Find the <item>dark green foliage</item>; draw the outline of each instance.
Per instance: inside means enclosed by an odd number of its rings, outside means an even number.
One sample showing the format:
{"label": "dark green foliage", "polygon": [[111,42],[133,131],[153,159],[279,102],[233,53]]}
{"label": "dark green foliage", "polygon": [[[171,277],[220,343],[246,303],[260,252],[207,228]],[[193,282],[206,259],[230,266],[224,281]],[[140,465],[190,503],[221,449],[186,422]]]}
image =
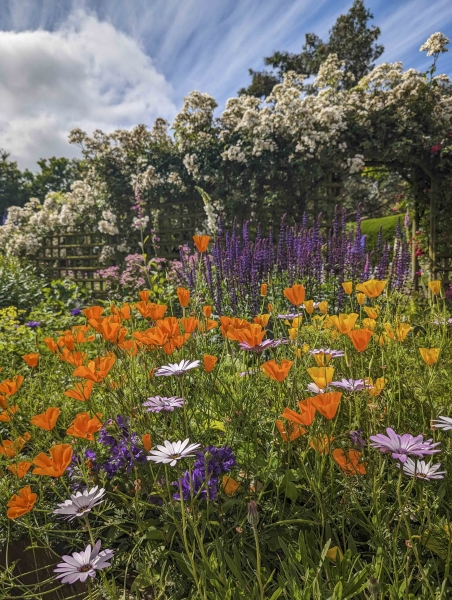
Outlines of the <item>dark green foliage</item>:
{"label": "dark green foliage", "polygon": [[12,205],[23,206],[29,198],[26,186],[26,181],[24,175],[17,166],[16,162],[8,160],[9,154],[0,148],[0,217],[6,213],[7,207]]}

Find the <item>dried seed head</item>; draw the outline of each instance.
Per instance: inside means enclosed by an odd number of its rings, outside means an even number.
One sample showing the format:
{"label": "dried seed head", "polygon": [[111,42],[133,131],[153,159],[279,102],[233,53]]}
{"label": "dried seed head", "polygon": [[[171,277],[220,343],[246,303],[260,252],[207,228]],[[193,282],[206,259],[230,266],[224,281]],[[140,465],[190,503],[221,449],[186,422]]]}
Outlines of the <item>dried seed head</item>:
{"label": "dried seed head", "polygon": [[252,527],[256,527],[258,523],[259,519],[259,516],[256,502],[252,499],[248,504],[248,512],[247,519],[249,523]]}

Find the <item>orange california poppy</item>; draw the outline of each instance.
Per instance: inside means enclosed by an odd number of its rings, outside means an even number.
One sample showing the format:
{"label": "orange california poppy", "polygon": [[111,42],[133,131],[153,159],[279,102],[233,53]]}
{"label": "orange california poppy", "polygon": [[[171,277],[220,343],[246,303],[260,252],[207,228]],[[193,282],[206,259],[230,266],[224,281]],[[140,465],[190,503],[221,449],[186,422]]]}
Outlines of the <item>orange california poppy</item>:
{"label": "orange california poppy", "polygon": [[324,389],[332,382],[334,374],[334,367],[312,367],[307,369],[308,374],[310,375],[314,382],[319,388]]}
{"label": "orange california poppy", "polygon": [[125,304],[121,307],[115,307],[114,305],[110,305],[110,310],[112,314],[118,317],[122,320],[129,320],[131,317],[130,305],[127,303],[123,303]]}
{"label": "orange california poppy", "polygon": [[431,366],[437,362],[439,356],[440,350],[439,348],[419,348],[420,353],[423,360],[427,365]]}
{"label": "orange california poppy", "polygon": [[34,353],[30,353],[28,354],[22,356],[22,357],[25,362],[32,368],[37,366],[39,358],[39,354]]}
{"label": "orange california poppy", "polygon": [[344,291],[347,295],[351,295],[351,294],[353,290],[353,283],[352,281],[342,282],[342,287]]}
{"label": "orange california poppy", "polygon": [[352,342],[355,348],[358,352],[362,352],[366,350],[370,340],[372,337],[372,331],[364,328],[365,329],[355,329],[349,332],[348,335]]}
{"label": "orange california poppy", "polygon": [[378,315],[379,314],[377,309],[374,307],[363,307],[363,309],[368,317],[371,319],[377,319]]}
{"label": "orange california poppy", "polygon": [[179,287],[177,289],[177,294],[181,307],[185,308],[188,306],[190,298],[190,292],[187,288]]}
{"label": "orange california poppy", "polygon": [[0,440],[0,454],[6,456],[7,458],[11,458],[15,457],[17,453],[21,451],[25,444],[31,436],[30,437],[28,433],[23,436],[19,436],[16,440]]}
{"label": "orange california poppy", "polygon": [[238,329],[245,329],[249,328],[251,324],[248,321],[234,317],[221,316],[220,319],[222,336],[225,338],[227,336],[227,332],[231,329],[237,330]]}
{"label": "orange california poppy", "polygon": [[264,297],[267,296],[268,292],[268,284],[264,283],[262,283],[260,287],[260,295]]}
{"label": "orange california poppy", "polygon": [[372,331],[375,329],[377,323],[376,320],[370,318],[366,318],[362,320],[362,324],[364,328],[369,330]]}
{"label": "orange california poppy", "polygon": [[94,441],[94,433],[98,432],[102,426],[102,422],[98,419],[102,416],[99,412],[95,416],[91,417],[89,412],[83,412],[77,414],[70,426],[66,431],[67,434],[79,438],[86,439],[90,441]]}
{"label": "orange california poppy", "polygon": [[150,303],[148,307],[148,311],[149,317],[155,321],[156,321],[163,318],[165,314],[167,309],[167,305],[162,304]]}
{"label": "orange california poppy", "polygon": [[23,478],[26,474],[32,465],[32,463],[28,461],[20,461],[20,462],[8,466],[8,470],[10,471],[19,478]]}
{"label": "orange california poppy", "polygon": [[94,306],[83,309],[82,312],[86,317],[88,320],[93,319],[99,321],[101,320],[103,312],[104,312],[104,308],[100,306]]}
{"label": "orange california poppy", "polygon": [[262,342],[266,334],[266,330],[262,330],[262,326],[256,323],[251,325],[250,325],[248,329],[238,329],[236,330],[232,328],[228,330],[227,337],[232,340],[238,341],[240,343],[245,342],[252,347],[259,346]]}
{"label": "orange california poppy", "polygon": [[312,398],[309,398],[303,401],[299,401],[298,403],[301,413],[298,413],[289,408],[285,408],[282,414],[282,417],[292,422],[307,426],[311,425],[313,421],[315,416],[316,410],[315,406],[311,402]]}
{"label": "orange california poppy", "polygon": [[96,382],[101,382],[107,375],[113,366],[116,360],[114,355],[107,353],[107,355],[103,357],[99,357],[94,360],[89,362],[87,366],[81,366],[76,368],[73,375],[77,377],[81,377]]}
{"label": "orange california poppy", "polygon": [[14,415],[18,410],[18,406],[17,405],[13,405],[0,412],[0,422],[10,422]]}
{"label": "orange california poppy", "polygon": [[387,280],[381,280],[371,279],[363,283],[357,284],[356,289],[361,292],[365,294],[368,298],[375,298],[379,296],[383,291],[387,283]]}
{"label": "orange california poppy", "polygon": [[340,448],[336,448],[332,453],[333,458],[343,471],[345,475],[351,476],[361,474],[366,474],[366,469],[364,464],[359,462],[361,457],[362,453],[355,450],[350,450],[346,453]]}
{"label": "orange california poppy", "polygon": [[32,473],[36,475],[42,475],[57,478],[62,476],[71,462],[73,454],[73,449],[71,444],[60,444],[52,447],[49,450],[50,457],[43,453],[40,454],[34,458],[33,463],[36,467]]}
{"label": "orange california poppy", "polygon": [[428,286],[429,288],[434,295],[438,295],[440,293],[441,289],[441,281],[439,280],[429,281]]}
{"label": "orange california poppy", "polygon": [[71,364],[76,367],[82,366],[87,359],[87,353],[80,351],[74,351],[70,352],[66,347],[62,349],[60,357],[63,362],[67,362]]}
{"label": "orange california poppy", "polygon": [[318,367],[326,367],[329,363],[332,357],[332,353],[326,353],[322,351],[317,353],[313,355],[315,360]]}
{"label": "orange california poppy", "polygon": [[214,320],[210,319],[206,319],[206,321],[204,322],[199,322],[198,325],[198,330],[201,332],[209,331],[213,329],[218,327],[218,323]]}
{"label": "orange california poppy", "polygon": [[276,426],[282,438],[285,442],[292,441],[305,434],[307,430],[302,427],[301,425],[293,423],[292,421],[285,423],[281,420],[276,420]]}
{"label": "orange california poppy", "polygon": [[55,354],[58,353],[58,347],[57,343],[53,340],[53,338],[48,337],[44,339],[44,342],[49,350],[53,353]]}
{"label": "orange california poppy", "polygon": [[285,288],[283,292],[285,297],[295,306],[299,306],[304,303],[305,295],[305,287],[301,284],[295,284],[289,288]]}
{"label": "orange california poppy", "polygon": [[330,437],[327,436],[323,437],[317,437],[310,440],[309,445],[320,454],[328,454],[330,449],[331,444],[334,440],[334,437],[330,436]]}
{"label": "orange california poppy", "polygon": [[326,301],[321,301],[318,306],[319,309],[322,314],[324,315],[327,313],[328,309],[328,302]]}
{"label": "orange california poppy", "polygon": [[222,486],[224,491],[227,496],[234,496],[237,491],[240,487],[240,483],[239,483],[234,479],[228,475],[224,475],[222,479]]}
{"label": "orange california poppy", "polygon": [[50,431],[55,427],[58,417],[61,412],[59,408],[50,407],[43,413],[32,417],[31,422],[34,425],[45,430]]}
{"label": "orange california poppy", "polygon": [[155,349],[157,347],[163,347],[163,345],[167,343],[168,339],[168,334],[164,332],[162,328],[157,327],[153,327],[146,330],[142,332],[134,332],[133,336],[139,343],[147,346],[151,349]]}
{"label": "orange california poppy", "polygon": [[149,294],[150,294],[149,290],[143,290],[139,292],[139,296],[142,302],[148,302],[149,298]]}
{"label": "orange california poppy", "polygon": [[0,406],[5,409],[7,408],[7,399],[11,396],[15,394],[21,386],[23,382],[24,378],[22,375],[17,375],[10,379],[6,379],[0,383]]}
{"label": "orange california poppy", "polygon": [[306,311],[309,315],[312,315],[314,311],[314,301],[312,300],[305,300],[304,303],[304,307]]}
{"label": "orange california poppy", "polygon": [[382,377],[376,379],[375,384],[373,383],[373,379],[369,378],[365,379],[366,388],[368,393],[374,397],[379,396],[383,390],[388,380]]}
{"label": "orange california poppy", "polygon": [[342,392],[331,392],[327,393],[319,394],[311,399],[311,402],[315,407],[319,413],[323,415],[326,419],[330,420],[334,418],[337,412],[342,395]]}
{"label": "orange california poppy", "polygon": [[89,380],[84,383],[76,383],[74,389],[70,389],[64,392],[64,395],[75,399],[83,402],[87,401],[90,397],[94,386],[94,381]]}
{"label": "orange california poppy", "polygon": [[404,341],[408,333],[412,328],[409,324],[405,323],[398,323],[396,326],[395,334],[392,327],[390,323],[384,323],[384,328],[387,335],[393,340],[397,339],[399,341]]}
{"label": "orange california poppy", "polygon": [[267,376],[276,381],[281,382],[285,380],[294,362],[283,358],[280,365],[277,364],[276,361],[272,359],[264,363],[261,368]]}
{"label": "orange california poppy", "polygon": [[203,313],[206,318],[210,318],[210,317],[212,313],[212,306],[208,305],[204,305],[202,311],[203,309]]}
{"label": "orange california poppy", "polygon": [[168,355],[171,355],[175,350],[179,350],[186,342],[190,338],[191,334],[189,333],[184,333],[184,334],[171,337],[165,344],[163,347],[164,352]]}
{"label": "orange california poppy", "polygon": [[366,295],[361,292],[359,292],[356,294],[356,298],[359,305],[362,306],[365,304],[366,300]]}
{"label": "orange california poppy", "polygon": [[204,367],[206,372],[209,373],[212,371],[216,364],[218,360],[219,359],[215,356],[206,354],[203,357]]}
{"label": "orange california poppy", "polygon": [[126,341],[119,343],[118,342],[118,347],[122,350],[124,350],[130,356],[135,356],[138,352],[138,345],[135,340],[126,340]]}
{"label": "orange california poppy", "polygon": [[194,235],[193,238],[192,238],[198,251],[198,252],[202,253],[206,252],[209,243],[211,239],[209,235]]}
{"label": "orange california poppy", "polygon": [[142,436],[142,440],[143,446],[146,451],[150,451],[152,447],[152,440],[150,434],[145,434]]}
{"label": "orange california poppy", "polygon": [[7,504],[8,509],[7,513],[7,517],[11,519],[15,519],[26,514],[32,510],[38,497],[37,494],[32,492],[29,485],[21,489],[18,494],[13,495]]}
{"label": "orange california poppy", "polygon": [[197,318],[192,316],[193,317],[182,318],[179,320],[183,327],[185,332],[188,333],[193,333],[196,329],[198,325],[199,322]]}
{"label": "orange california poppy", "polygon": [[261,314],[254,317],[253,321],[255,324],[259,324],[263,328],[267,326],[270,318],[270,314]]}
{"label": "orange california poppy", "polygon": [[330,321],[339,332],[345,335],[349,333],[353,328],[359,316],[357,313],[351,313],[349,314],[344,314],[334,315],[330,317]]}

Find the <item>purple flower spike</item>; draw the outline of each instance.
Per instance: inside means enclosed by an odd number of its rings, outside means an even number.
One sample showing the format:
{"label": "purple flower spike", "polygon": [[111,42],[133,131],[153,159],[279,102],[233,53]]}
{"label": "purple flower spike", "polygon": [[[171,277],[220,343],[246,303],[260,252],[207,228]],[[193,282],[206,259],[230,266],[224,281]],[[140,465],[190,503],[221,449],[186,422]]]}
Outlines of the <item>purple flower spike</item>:
{"label": "purple flower spike", "polygon": [[402,463],[406,462],[409,455],[413,455],[421,458],[425,455],[430,455],[434,453],[440,452],[440,450],[435,448],[441,442],[432,443],[432,439],[424,441],[422,435],[415,437],[410,434],[399,435],[392,429],[387,427],[386,431],[388,435],[378,434],[369,438],[373,442],[371,446],[379,450],[383,453],[391,453],[392,457]]}
{"label": "purple flower spike", "polygon": [[70,313],[72,316],[76,316],[81,314],[81,309],[77,308],[75,308],[71,310]]}
{"label": "purple flower spike", "polygon": [[38,328],[40,326],[40,322],[36,321],[30,321],[26,323],[26,327],[27,326],[31,328]]}

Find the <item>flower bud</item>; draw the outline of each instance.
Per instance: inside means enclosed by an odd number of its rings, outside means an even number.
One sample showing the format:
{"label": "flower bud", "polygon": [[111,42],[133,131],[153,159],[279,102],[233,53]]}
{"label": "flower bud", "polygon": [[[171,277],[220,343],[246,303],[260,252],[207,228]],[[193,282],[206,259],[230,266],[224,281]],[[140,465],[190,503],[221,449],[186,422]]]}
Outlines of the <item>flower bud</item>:
{"label": "flower bud", "polygon": [[259,521],[259,516],[256,502],[252,499],[248,504],[248,510],[247,519],[249,523],[252,527],[256,527]]}

